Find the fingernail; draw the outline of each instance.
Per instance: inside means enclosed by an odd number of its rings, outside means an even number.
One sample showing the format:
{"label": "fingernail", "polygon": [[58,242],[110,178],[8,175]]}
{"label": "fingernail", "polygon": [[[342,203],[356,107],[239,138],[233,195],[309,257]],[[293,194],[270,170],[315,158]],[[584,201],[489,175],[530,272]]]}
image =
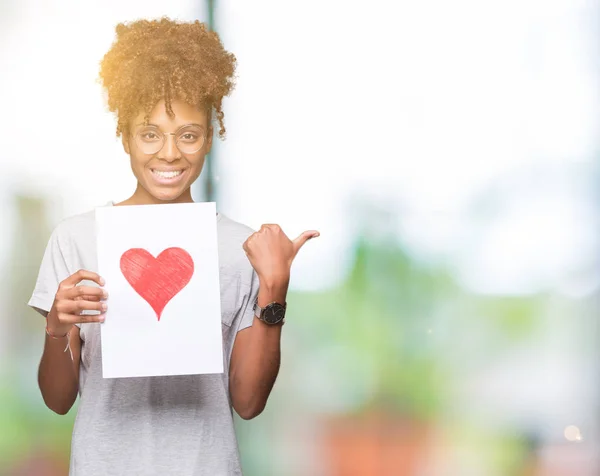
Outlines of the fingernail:
{"label": "fingernail", "polygon": [[99,281],[101,286],[104,286],[105,285],[105,281],[104,278],[100,277]]}
{"label": "fingernail", "polygon": [[103,298],[106,299],[108,298],[108,293],[107,291],[103,291]]}
{"label": "fingernail", "polygon": [[106,311],[107,309],[107,304],[105,303],[104,302],[101,306],[102,311]]}
{"label": "fingernail", "polygon": [[100,314],[98,317],[98,321],[100,322],[104,322],[105,320],[105,316],[104,314]]}

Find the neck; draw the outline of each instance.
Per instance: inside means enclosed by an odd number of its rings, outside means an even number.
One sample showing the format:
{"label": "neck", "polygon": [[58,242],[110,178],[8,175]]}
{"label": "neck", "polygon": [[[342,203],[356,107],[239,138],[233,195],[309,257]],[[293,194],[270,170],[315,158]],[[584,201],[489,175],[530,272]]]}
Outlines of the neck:
{"label": "neck", "polygon": [[115,205],[119,206],[128,205],[140,205],[163,204],[188,203],[193,203],[191,192],[191,188],[189,188],[177,198],[173,200],[161,200],[148,193],[148,191],[138,183],[135,191],[131,197]]}

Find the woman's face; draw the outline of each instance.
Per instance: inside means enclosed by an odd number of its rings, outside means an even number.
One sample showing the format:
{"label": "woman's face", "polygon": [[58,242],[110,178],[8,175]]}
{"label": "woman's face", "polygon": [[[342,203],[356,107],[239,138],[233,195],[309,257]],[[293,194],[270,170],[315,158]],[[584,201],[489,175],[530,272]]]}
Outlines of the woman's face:
{"label": "woman's face", "polygon": [[209,122],[209,115],[206,111],[177,100],[172,101],[172,109],[175,115],[172,119],[166,112],[164,100],[161,100],[152,111],[147,125],[144,125],[144,114],[140,113],[130,124],[130,133],[123,135],[123,143],[125,150],[130,156],[132,170],[138,182],[137,190],[134,195],[135,201],[139,203],[184,202],[192,202],[190,187],[201,173],[205,158],[212,145],[212,129]]}

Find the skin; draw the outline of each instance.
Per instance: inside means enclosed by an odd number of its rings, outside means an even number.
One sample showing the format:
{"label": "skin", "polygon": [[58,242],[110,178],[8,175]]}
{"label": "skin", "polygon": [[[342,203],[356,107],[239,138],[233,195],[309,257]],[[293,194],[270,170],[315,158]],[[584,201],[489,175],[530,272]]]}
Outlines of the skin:
{"label": "skin", "polygon": [[[98,274],[85,270],[80,270],[60,283],[53,305],[47,317],[47,329],[56,339],[47,335],[38,373],[38,382],[46,405],[58,414],[66,414],[75,402],[78,393],[81,341],[76,323],[104,321],[109,298],[103,288],[105,283]],[[148,155],[139,150],[133,137],[144,121],[142,113],[130,123],[130,134],[123,134],[123,147],[130,157],[132,170],[137,180],[137,186],[132,196],[116,206],[192,202],[191,186],[201,173],[205,159],[212,145],[212,132],[209,115],[206,111],[179,101],[172,102],[173,117],[169,117],[161,100],[151,112],[149,123],[154,124],[163,132],[176,132],[182,125],[197,124],[205,129],[207,136],[202,149],[193,154],[182,154],[177,147],[173,136],[168,135],[162,149],[153,155]],[[282,325],[268,325],[255,318],[252,326],[237,333],[233,349],[229,372],[230,391],[233,408],[244,419],[254,418],[263,411],[278,374],[280,363],[280,344]],[[292,241],[277,224],[265,224],[247,239],[243,248],[259,279],[258,305],[262,307],[275,301],[283,304],[286,300],[292,263],[299,250],[309,239],[319,236],[319,232],[314,230],[306,231]],[[181,176],[169,182],[156,177],[155,171],[182,171]],[[102,314],[94,316],[83,316],[78,313],[83,310],[99,310]],[[99,287],[76,286],[82,280],[93,280]],[[67,341],[71,351],[65,352]]]}

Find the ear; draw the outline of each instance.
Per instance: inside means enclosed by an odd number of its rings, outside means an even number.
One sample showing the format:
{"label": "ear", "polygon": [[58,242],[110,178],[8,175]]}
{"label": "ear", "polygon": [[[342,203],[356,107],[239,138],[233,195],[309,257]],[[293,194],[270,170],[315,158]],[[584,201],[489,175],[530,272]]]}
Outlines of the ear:
{"label": "ear", "polygon": [[210,152],[212,147],[214,131],[212,126],[210,126],[208,130],[207,137],[206,152],[206,154],[207,156]]}
{"label": "ear", "polygon": [[129,135],[125,133],[122,133],[122,141],[123,147],[125,151],[129,156],[130,154],[130,148],[129,139]]}

